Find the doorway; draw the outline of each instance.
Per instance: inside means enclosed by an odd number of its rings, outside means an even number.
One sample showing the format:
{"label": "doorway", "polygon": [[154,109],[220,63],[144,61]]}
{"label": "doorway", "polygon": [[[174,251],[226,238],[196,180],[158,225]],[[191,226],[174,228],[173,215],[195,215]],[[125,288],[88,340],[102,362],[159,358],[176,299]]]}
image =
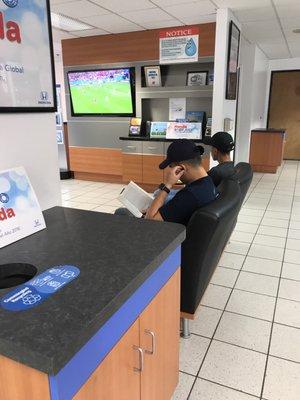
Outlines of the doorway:
{"label": "doorway", "polygon": [[290,71],[272,71],[271,76],[268,117],[268,128],[285,129],[287,133],[286,141],[283,158],[293,160],[300,160],[300,70],[294,70]]}

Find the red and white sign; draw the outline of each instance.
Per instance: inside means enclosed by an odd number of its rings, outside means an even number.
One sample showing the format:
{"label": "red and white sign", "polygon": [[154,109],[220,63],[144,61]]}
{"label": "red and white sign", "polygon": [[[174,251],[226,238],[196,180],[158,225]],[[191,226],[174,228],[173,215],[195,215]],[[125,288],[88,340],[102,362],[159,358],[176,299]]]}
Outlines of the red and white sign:
{"label": "red and white sign", "polygon": [[160,33],[160,64],[186,63],[187,62],[197,62],[199,55],[199,28],[195,26],[186,27],[161,30]]}

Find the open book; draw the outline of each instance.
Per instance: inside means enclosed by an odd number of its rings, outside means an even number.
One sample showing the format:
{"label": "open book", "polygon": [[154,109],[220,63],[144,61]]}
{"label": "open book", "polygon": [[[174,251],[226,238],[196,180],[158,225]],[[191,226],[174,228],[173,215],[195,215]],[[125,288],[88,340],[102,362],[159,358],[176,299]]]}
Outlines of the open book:
{"label": "open book", "polygon": [[134,216],[138,217],[142,217],[142,211],[147,210],[154,199],[154,197],[145,191],[135,183],[131,181],[121,193],[118,199]]}

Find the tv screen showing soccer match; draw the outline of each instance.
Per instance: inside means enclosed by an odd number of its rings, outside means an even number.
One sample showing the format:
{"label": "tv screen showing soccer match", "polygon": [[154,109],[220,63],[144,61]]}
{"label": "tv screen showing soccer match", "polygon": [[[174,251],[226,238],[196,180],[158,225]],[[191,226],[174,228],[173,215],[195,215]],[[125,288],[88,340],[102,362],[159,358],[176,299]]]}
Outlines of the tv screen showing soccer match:
{"label": "tv screen showing soccer match", "polygon": [[134,116],[134,101],[133,74],[131,68],[117,68],[119,69],[96,70],[69,72],[68,76],[71,99],[72,115],[76,116],[93,114],[97,115]]}

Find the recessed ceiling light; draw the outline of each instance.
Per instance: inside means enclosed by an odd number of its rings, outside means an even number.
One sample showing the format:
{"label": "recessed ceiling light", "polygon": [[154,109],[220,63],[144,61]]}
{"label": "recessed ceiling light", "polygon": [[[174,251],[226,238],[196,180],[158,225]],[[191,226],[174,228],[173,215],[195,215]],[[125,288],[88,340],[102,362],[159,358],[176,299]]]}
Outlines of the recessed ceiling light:
{"label": "recessed ceiling light", "polygon": [[71,31],[79,31],[91,29],[95,28],[92,26],[72,18],[66,16],[62,14],[59,14],[51,12],[52,27],[53,26],[59,29],[70,32]]}
{"label": "recessed ceiling light", "polygon": [[294,33],[300,33],[300,28],[296,28],[298,29],[294,29],[293,32]]}

